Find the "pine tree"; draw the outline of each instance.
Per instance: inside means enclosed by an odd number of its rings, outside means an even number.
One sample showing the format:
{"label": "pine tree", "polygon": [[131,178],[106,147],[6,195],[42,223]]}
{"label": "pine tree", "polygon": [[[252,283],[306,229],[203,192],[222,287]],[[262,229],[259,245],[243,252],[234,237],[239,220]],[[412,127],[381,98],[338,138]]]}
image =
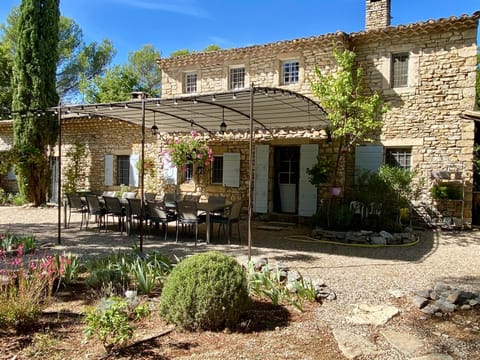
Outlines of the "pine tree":
{"label": "pine tree", "polygon": [[14,91],[12,104],[12,108],[15,114],[14,121],[14,151],[17,156],[15,169],[18,181],[20,193],[29,201],[38,206],[46,203],[50,180],[50,173],[48,163],[49,151],[56,141],[58,132],[57,119],[53,113],[45,113],[40,110],[57,105],[59,98],[56,91],[56,66],[58,58],[57,46],[59,39],[59,0],[22,0],[20,11],[18,46],[14,61],[13,84]]}

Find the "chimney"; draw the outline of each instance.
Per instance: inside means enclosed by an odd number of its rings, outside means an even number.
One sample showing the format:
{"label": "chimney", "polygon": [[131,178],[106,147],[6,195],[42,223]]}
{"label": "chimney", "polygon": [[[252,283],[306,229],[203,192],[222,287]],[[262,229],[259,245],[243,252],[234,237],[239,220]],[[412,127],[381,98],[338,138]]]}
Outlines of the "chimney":
{"label": "chimney", "polygon": [[390,22],[391,18],[390,14],[391,12],[391,0],[366,0],[366,30],[375,30],[384,28],[390,26]]}

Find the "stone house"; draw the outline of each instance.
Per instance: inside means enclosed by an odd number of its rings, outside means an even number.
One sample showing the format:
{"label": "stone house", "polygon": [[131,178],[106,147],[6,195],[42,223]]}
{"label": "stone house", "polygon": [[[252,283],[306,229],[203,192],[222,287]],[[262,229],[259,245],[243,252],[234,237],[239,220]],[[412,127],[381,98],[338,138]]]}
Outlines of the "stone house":
{"label": "stone house", "polygon": [[[390,0],[366,0],[366,30],[349,34],[340,32],[266,44],[177,57],[157,59],[162,72],[162,99],[150,99],[158,104],[167,99],[193,99],[211,97],[211,105],[215,100],[215,94],[228,94],[231,98],[254,86],[266,89],[264,94],[278,97],[280,91],[315,102],[308,79],[313,79],[315,67],[328,71],[333,69],[332,51],[335,46],[355,50],[358,64],[363,68],[367,87],[380,93],[391,109],[384,115],[384,125],[375,142],[357,147],[349,163],[342,165],[342,180],[351,177],[357,168],[373,170],[386,162],[393,161],[408,169],[415,169],[418,178],[423,180],[420,201],[443,212],[447,210],[468,225],[472,219],[473,177],[473,152],[476,129],[475,122],[461,117],[463,113],[474,109],[477,56],[477,26],[480,13],[390,27]],[[317,154],[328,149],[328,137],[324,125],[306,126],[292,112],[282,126],[255,132],[253,196],[253,208],[256,213],[281,213],[305,216],[313,215],[321,201],[329,196],[327,187],[318,189],[309,183],[304,170],[315,163]],[[245,127],[235,127],[229,116],[218,119],[229,126],[222,136],[205,135],[216,157],[210,169],[184,168],[177,172],[167,166],[159,151],[168,139],[178,137],[182,129],[172,129],[161,135],[145,134],[145,158],[150,157],[156,165],[156,171],[146,177],[146,189],[160,194],[177,191],[207,196],[220,194],[232,199],[242,199],[247,203],[249,188],[249,134]],[[73,106],[70,115],[62,120],[62,163],[67,164],[66,151],[77,142],[88,144],[84,166],[87,171],[84,188],[96,192],[117,187],[123,183],[138,186],[135,168],[139,158],[142,138],[140,125],[123,120],[121,115],[109,114],[108,108],[97,117],[91,107],[87,114],[83,106]],[[429,191],[436,179],[431,175],[440,171],[458,174],[464,193],[464,201],[438,204],[431,200]],[[0,122],[0,150],[11,146],[11,123]],[[201,116],[191,104],[190,116]],[[157,112],[157,126],[165,114]],[[125,101],[125,109],[132,103]]]}

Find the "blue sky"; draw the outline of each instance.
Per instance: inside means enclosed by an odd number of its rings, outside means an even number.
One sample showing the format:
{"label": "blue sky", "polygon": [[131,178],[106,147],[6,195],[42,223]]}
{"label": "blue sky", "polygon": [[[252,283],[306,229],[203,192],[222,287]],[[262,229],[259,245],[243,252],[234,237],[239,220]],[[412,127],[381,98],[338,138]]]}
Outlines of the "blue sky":
{"label": "blue sky", "polygon": [[[139,49],[142,45],[151,44],[161,52],[162,57],[168,57],[172,51],[180,49],[201,50],[211,44],[216,44],[223,48],[241,47],[325,34],[338,31],[354,32],[363,30],[365,25],[365,0],[204,0],[61,0],[61,9],[62,15],[75,19],[84,32],[86,42],[101,41],[104,37],[112,40],[117,51],[115,63],[123,63],[127,61],[128,53]],[[465,14],[472,14],[480,9],[480,0],[392,0],[392,25],[405,24]],[[20,4],[20,0],[0,0],[0,22],[4,22],[11,8]]]}

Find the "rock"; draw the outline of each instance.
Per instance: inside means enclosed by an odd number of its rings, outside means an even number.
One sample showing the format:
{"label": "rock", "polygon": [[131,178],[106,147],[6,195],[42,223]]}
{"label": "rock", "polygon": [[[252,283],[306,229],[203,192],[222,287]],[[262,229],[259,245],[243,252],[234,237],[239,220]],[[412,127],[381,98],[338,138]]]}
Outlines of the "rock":
{"label": "rock", "polygon": [[260,258],[254,262],[254,268],[256,271],[260,271],[262,270],[264,266],[268,264],[268,259],[266,258]]}
{"label": "rock", "polygon": [[278,269],[279,270],[284,272],[288,272],[290,270],[287,264],[283,263],[278,263],[277,267]]}
{"label": "rock", "polygon": [[415,291],[414,294],[424,298],[428,299],[432,298],[430,297],[431,295],[431,290],[418,290],[420,291]]}
{"label": "rock", "polygon": [[287,274],[287,281],[289,282],[296,281],[300,281],[302,278],[302,276],[296,271],[289,271]]}
{"label": "rock", "polygon": [[394,290],[389,290],[389,294],[396,298],[401,298],[405,295],[403,291],[399,289],[392,289]]}
{"label": "rock", "polygon": [[423,342],[413,335],[409,333],[396,331],[392,330],[385,330],[381,332],[381,333],[392,346],[402,353],[406,355],[411,355],[423,347]]}
{"label": "rock", "polygon": [[[366,358],[370,358],[377,354],[377,349],[375,345],[366,338],[346,330],[334,329],[333,332],[334,337],[342,354],[348,359]],[[321,353],[320,356],[321,359]]]}
{"label": "rock", "polygon": [[437,305],[433,304],[429,304],[420,310],[423,312],[429,315],[433,315],[437,312],[439,311],[439,307]]}
{"label": "rock", "polygon": [[452,356],[445,354],[433,353],[431,354],[413,358],[410,359],[413,360],[454,360]]}
{"label": "rock", "polygon": [[373,244],[386,245],[387,243],[387,241],[384,237],[380,236],[371,236],[371,243]]}
{"label": "rock", "polygon": [[389,240],[394,240],[394,236],[390,233],[386,231],[383,231],[383,230],[379,232],[379,235],[384,238],[388,241]]}
{"label": "rock", "polygon": [[448,296],[446,296],[446,300],[451,303],[454,304],[458,304],[461,299],[461,291],[457,290],[454,290],[449,292]]}
{"label": "rock", "polygon": [[439,309],[441,311],[444,313],[450,313],[456,310],[457,306],[446,300],[447,299],[440,298],[434,302],[434,306],[435,304]]}
{"label": "rock", "polygon": [[362,304],[358,305],[354,305],[354,313],[351,317],[347,317],[347,320],[354,324],[363,325],[367,324],[376,325],[383,325],[387,323],[390,319],[399,313],[399,309],[393,306],[383,305],[375,305]]}
{"label": "rock", "polygon": [[418,295],[414,295],[412,299],[412,303],[418,308],[421,309],[425,307],[428,303],[430,301],[426,298]]}
{"label": "rock", "polygon": [[326,298],[326,300],[331,301],[336,300],[337,297],[335,292],[331,291],[330,291],[329,295]]}
{"label": "rock", "polygon": [[444,283],[438,282],[440,283],[435,284],[434,288],[433,290],[438,294],[443,293],[443,292],[451,290],[451,287],[448,285]]}

